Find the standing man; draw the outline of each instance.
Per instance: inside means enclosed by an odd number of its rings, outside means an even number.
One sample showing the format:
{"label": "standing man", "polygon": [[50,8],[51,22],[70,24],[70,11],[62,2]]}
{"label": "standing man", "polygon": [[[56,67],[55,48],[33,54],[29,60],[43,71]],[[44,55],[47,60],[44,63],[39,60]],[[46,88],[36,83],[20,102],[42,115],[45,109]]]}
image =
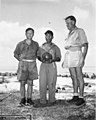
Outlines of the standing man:
{"label": "standing man", "polygon": [[[38,59],[42,62],[40,68],[40,76],[39,80],[40,90],[40,103],[34,105],[34,107],[47,107],[45,106],[49,105],[47,106],[54,105],[56,101],[55,98],[55,90],[57,78],[57,69],[56,62],[59,62],[61,59],[61,53],[59,48],[53,43],[52,44],[53,36],[53,32],[49,30],[45,32],[45,36],[46,42],[43,44],[38,53]],[[49,98],[48,101],[48,105],[47,102],[47,98],[46,94],[47,94],[47,88],[49,92],[48,93],[49,93],[48,98]]]}
{"label": "standing man", "polygon": [[[19,62],[17,74],[17,78],[20,82],[20,89],[21,99],[20,104],[21,106],[26,104],[27,103],[29,105],[33,105],[32,96],[32,92],[33,80],[38,78],[38,75],[36,63],[37,52],[39,48],[39,46],[37,42],[33,41],[34,31],[32,28],[28,28],[28,30],[27,28],[25,32],[26,38],[26,39],[18,43],[14,52],[14,56]],[[26,82],[28,84],[27,89],[27,100],[26,97],[25,93],[26,89],[25,91],[25,86]]]}
{"label": "standing man", "polygon": [[87,52],[88,48],[88,43],[84,30],[80,28],[76,27],[76,18],[73,16],[69,16],[65,18],[66,25],[69,31],[68,37],[65,41],[65,47],[66,51],[67,51],[65,55],[64,62],[62,64],[63,69],[64,67],[68,67],[69,69],[70,75],[71,73],[71,77],[73,84],[73,89],[74,95],[72,99],[67,101],[69,103],[73,103],[77,106],[80,106],[85,104],[85,101],[83,96],[84,92],[84,81],[82,71],[82,69],[84,65]]}

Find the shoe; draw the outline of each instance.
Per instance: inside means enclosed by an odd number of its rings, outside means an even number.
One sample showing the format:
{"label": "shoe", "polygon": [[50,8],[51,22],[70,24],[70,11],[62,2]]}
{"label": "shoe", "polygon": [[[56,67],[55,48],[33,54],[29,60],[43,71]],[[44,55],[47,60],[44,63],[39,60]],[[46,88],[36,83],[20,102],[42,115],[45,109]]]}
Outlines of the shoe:
{"label": "shoe", "polygon": [[31,106],[29,105],[34,105],[34,102],[30,99],[32,98],[27,98],[27,105],[28,105]]}
{"label": "shoe", "polygon": [[22,98],[18,106],[19,107],[25,106],[26,104],[26,99],[24,98]]}
{"label": "shoe", "polygon": [[52,102],[49,102],[48,104],[49,108],[50,106],[54,106],[56,103],[56,101]]}
{"label": "shoe", "polygon": [[55,102],[49,103],[48,104],[49,108],[51,106],[54,106],[56,104],[56,100]]}
{"label": "shoe", "polygon": [[78,107],[80,107],[86,104],[85,100],[83,98],[79,98],[79,100],[74,104]]}
{"label": "shoe", "polygon": [[77,102],[79,99],[79,97],[77,96],[72,96],[74,97],[70,100],[65,101],[69,104],[73,104]]}
{"label": "shoe", "polygon": [[33,107],[37,108],[42,107],[47,107],[47,104],[43,104],[39,102],[39,103],[34,104]]}

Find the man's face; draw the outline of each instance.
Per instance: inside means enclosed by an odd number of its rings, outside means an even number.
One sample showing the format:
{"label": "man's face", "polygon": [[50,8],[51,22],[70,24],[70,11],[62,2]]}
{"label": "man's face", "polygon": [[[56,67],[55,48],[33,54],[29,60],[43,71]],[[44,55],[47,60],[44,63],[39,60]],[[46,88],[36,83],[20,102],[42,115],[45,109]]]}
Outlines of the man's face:
{"label": "man's face", "polygon": [[72,29],[75,25],[73,20],[70,20],[70,18],[66,20],[65,20],[67,28],[69,29],[67,30],[72,30]]}
{"label": "man's face", "polygon": [[32,30],[28,30],[26,33],[27,40],[28,39],[32,39],[34,35],[33,31]]}
{"label": "man's face", "polygon": [[46,41],[48,42],[46,43],[51,43],[51,42],[53,38],[54,37],[50,34],[48,32],[45,36]]}

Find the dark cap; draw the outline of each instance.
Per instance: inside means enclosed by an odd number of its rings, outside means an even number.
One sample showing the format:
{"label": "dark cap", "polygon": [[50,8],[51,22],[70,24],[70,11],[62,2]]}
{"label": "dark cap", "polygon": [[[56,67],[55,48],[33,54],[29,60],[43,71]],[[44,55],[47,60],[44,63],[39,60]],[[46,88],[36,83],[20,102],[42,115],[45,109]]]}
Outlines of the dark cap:
{"label": "dark cap", "polygon": [[45,33],[46,36],[47,33],[52,35],[53,37],[53,32],[51,30],[47,30]]}

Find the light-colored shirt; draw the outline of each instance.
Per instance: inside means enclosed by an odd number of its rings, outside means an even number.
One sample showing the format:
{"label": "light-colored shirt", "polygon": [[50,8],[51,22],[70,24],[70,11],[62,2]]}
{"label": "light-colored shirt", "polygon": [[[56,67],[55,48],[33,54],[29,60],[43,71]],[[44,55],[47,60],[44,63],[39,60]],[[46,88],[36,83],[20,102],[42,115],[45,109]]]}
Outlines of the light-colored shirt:
{"label": "light-colored shirt", "polygon": [[79,47],[83,47],[81,46],[85,43],[88,43],[86,35],[83,29],[75,27],[75,29],[73,31],[68,34],[68,37],[65,41],[65,47],[75,47],[73,46]]}
{"label": "light-colored shirt", "polygon": [[87,38],[83,29],[75,27],[75,29],[71,32],[69,32],[68,37],[65,41],[65,49],[67,50],[65,54],[63,65],[64,69],[66,67],[70,68],[71,67],[81,67],[83,64],[83,59],[82,48],[83,44],[88,43]]}

